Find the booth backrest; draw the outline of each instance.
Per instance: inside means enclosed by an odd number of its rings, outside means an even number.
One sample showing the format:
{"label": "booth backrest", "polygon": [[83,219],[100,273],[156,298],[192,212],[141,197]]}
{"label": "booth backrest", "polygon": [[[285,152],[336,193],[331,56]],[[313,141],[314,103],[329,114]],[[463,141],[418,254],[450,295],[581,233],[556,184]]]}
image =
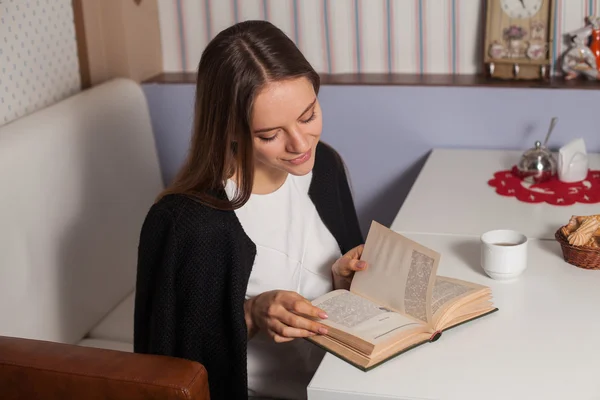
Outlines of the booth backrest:
{"label": "booth backrest", "polygon": [[146,213],[162,187],[160,171],[149,114],[144,94],[139,85],[127,79],[117,79],[85,91],[49,107],[0,127],[0,335],[70,343],[76,343],[105,315],[134,290],[139,233]]}

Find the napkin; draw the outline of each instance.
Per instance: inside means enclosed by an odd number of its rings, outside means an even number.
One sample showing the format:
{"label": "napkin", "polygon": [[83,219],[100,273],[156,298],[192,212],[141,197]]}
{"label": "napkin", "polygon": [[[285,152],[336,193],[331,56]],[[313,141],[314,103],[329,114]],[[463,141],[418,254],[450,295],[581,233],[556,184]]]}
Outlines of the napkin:
{"label": "napkin", "polygon": [[588,160],[586,148],[583,138],[576,138],[559,149],[558,160],[558,177],[560,181],[569,183],[582,181],[587,177],[588,171]]}

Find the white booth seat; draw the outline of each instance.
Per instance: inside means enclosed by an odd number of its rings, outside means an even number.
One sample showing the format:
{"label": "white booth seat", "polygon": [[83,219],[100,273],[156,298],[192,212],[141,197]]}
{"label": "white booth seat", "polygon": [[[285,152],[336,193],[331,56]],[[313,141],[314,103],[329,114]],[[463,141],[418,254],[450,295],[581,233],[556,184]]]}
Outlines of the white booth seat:
{"label": "white booth seat", "polygon": [[145,215],[163,186],[146,99],[140,86],[131,80],[117,79],[83,92],[42,110],[0,127],[0,335],[128,351],[132,351],[134,293],[139,235]]}

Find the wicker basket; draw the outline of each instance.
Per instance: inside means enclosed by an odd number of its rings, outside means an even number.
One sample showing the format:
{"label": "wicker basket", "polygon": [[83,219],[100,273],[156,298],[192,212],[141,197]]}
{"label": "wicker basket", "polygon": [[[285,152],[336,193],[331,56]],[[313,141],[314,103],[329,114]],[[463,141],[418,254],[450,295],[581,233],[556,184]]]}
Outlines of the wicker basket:
{"label": "wicker basket", "polygon": [[568,263],[584,269],[596,270],[600,270],[600,248],[580,247],[570,245],[567,239],[563,234],[561,227],[555,234],[555,238],[560,244],[562,249],[564,260]]}

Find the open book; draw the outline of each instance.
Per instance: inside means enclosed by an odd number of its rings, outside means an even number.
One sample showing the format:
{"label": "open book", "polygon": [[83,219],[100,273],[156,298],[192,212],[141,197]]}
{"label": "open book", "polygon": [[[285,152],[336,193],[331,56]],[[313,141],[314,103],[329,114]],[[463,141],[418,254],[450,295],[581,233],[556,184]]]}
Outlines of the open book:
{"label": "open book", "polygon": [[328,328],[328,334],[307,338],[312,342],[363,370],[367,370],[393,357],[417,346],[438,339],[442,331],[496,311],[491,300],[491,290],[486,286],[436,275],[439,262],[440,254],[417,243],[373,221],[365,245],[361,259],[369,263],[369,269],[355,273],[350,290],[335,290],[312,301],[314,305],[321,308],[328,314],[328,319],[316,319]]}

